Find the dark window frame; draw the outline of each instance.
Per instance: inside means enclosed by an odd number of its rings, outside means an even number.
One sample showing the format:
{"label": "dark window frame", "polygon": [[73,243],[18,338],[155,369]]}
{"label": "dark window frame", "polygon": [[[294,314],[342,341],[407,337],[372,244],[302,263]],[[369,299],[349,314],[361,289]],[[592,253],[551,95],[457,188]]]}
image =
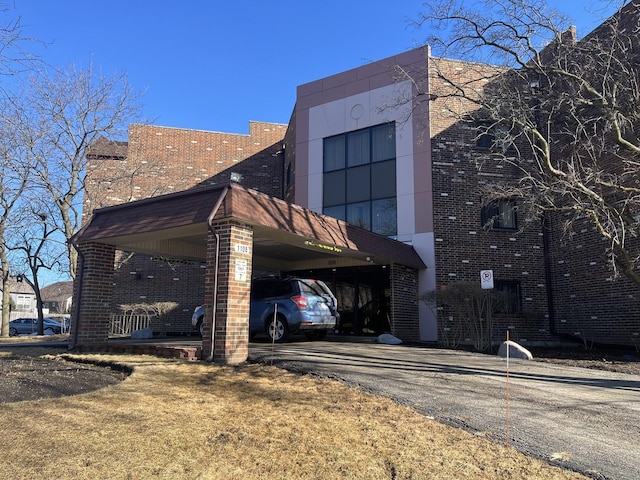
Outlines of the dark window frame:
{"label": "dark window frame", "polygon": [[494,280],[494,290],[504,296],[505,303],[501,307],[497,309],[496,313],[503,314],[517,314],[522,313],[523,309],[522,298],[521,282],[517,280]]}
{"label": "dark window frame", "polygon": [[499,129],[503,129],[504,126],[497,124],[492,124],[488,122],[480,122],[477,128],[478,132],[475,141],[476,148],[493,151],[510,152],[516,149],[512,143],[505,145],[497,141],[497,136],[495,132]]}
{"label": "dark window frame", "polygon": [[[482,206],[480,214],[482,227],[489,227],[494,230],[498,230],[513,231],[518,230],[518,219],[516,202],[513,199],[505,198],[503,199],[495,200],[483,206]],[[503,208],[505,205],[509,205],[511,210],[509,216],[507,217],[506,212]],[[511,222],[507,224],[507,218],[511,218]]]}
{"label": "dark window frame", "polygon": [[[395,122],[388,122],[324,138],[323,154],[323,213],[335,211],[342,207],[344,208],[344,220],[349,222],[349,207],[355,207],[364,203],[369,205],[369,219],[360,227],[371,230],[379,222],[375,222],[373,216],[375,202],[385,200],[396,201],[395,228],[392,234],[386,232],[382,234],[394,237],[397,233],[397,189],[395,176],[392,187],[388,190],[389,196],[381,197],[373,190],[374,176],[384,172],[384,164],[389,168],[393,163],[393,171],[395,175],[397,163],[395,140]],[[361,151],[367,151],[368,161],[354,163],[350,161],[349,151],[349,138],[359,139],[368,136],[368,146]],[[358,171],[368,171],[365,189],[361,190],[359,195],[349,197],[349,180],[354,181],[354,176],[348,173]],[[344,193],[344,202],[340,202],[341,194],[334,190],[337,185],[326,183],[327,178],[332,177],[339,179],[338,172],[344,172],[344,185],[340,186]],[[389,144],[393,143],[393,147],[382,151],[375,150],[374,139],[380,140],[380,133],[384,134],[385,130],[389,136]],[[343,142],[344,154],[342,155],[337,151],[342,162],[333,162],[327,155],[329,143],[333,148]],[[344,164],[343,169],[335,166],[339,164]],[[368,196],[362,193],[368,188]]]}

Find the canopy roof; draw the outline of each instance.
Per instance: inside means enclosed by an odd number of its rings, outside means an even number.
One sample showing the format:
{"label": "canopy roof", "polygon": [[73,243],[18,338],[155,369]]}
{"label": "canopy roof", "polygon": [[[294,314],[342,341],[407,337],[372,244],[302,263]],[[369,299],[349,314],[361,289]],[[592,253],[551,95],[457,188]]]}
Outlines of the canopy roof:
{"label": "canopy roof", "polygon": [[426,267],[412,246],[350,225],[344,222],[233,183],[229,185],[197,188],[181,192],[94,210],[91,220],[72,239],[73,243],[96,242],[114,245],[116,249],[172,258],[205,261],[209,228],[209,218],[213,213],[212,226],[229,220],[251,225],[254,232],[254,265],[277,266],[283,269],[335,267],[363,264],[400,264],[416,268]]}

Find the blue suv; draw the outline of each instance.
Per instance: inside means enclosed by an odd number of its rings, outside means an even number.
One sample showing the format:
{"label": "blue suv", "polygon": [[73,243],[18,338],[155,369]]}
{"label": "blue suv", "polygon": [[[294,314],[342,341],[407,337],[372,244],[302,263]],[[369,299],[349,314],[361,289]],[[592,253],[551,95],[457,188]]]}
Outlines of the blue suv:
{"label": "blue suv", "polygon": [[[268,278],[253,279],[251,290],[250,315],[250,336],[265,332],[271,340],[278,342],[286,341],[292,333],[302,333],[309,339],[316,340],[324,338],[327,332],[335,328],[338,316],[336,298],[326,284],[319,280],[293,277],[283,278]],[[204,307],[199,305],[193,313],[192,322],[193,328],[202,335],[202,326],[204,314]]]}

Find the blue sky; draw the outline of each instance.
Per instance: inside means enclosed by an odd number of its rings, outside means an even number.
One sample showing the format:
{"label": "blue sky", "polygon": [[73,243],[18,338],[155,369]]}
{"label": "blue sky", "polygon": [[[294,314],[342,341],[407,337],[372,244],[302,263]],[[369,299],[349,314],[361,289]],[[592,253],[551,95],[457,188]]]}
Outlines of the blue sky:
{"label": "blue sky", "polygon": [[[295,99],[296,86],[408,50],[420,44],[426,33],[409,26],[409,20],[417,18],[423,4],[421,0],[326,0],[319,2],[276,0],[265,2],[246,0],[223,1],[209,0],[109,0],[5,0],[5,4],[16,7],[2,16],[21,14],[24,34],[51,43],[39,53],[49,64],[62,67],[71,63],[86,66],[90,61],[105,73],[126,73],[131,84],[137,91],[144,91],[145,116],[157,125],[247,134],[249,120],[288,123]],[[584,13],[588,6],[608,3],[588,0],[558,0],[550,4],[574,18],[582,35],[600,22],[586,21]]]}

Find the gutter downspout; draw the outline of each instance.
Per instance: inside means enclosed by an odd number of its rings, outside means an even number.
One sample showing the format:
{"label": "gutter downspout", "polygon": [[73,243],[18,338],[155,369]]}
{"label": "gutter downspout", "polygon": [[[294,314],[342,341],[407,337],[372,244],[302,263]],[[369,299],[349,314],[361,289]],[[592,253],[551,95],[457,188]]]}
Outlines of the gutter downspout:
{"label": "gutter downspout", "polygon": [[218,279],[220,249],[219,247],[219,235],[213,225],[214,218],[228,192],[230,187],[226,186],[217,201],[207,219],[207,225],[210,233],[214,235],[216,243],[215,250],[215,262],[214,279],[212,301],[212,316],[211,339],[211,348],[209,354],[206,359],[207,363],[213,361],[214,355],[215,330],[216,324],[217,300]]}
{"label": "gutter downspout", "polygon": [[550,334],[554,335],[557,334],[556,325],[555,305],[554,304],[552,280],[552,266],[550,246],[550,221],[548,212],[544,212],[542,219],[543,242],[544,264],[544,268],[546,280],[545,282],[546,286],[547,305],[549,318],[549,324]]}

